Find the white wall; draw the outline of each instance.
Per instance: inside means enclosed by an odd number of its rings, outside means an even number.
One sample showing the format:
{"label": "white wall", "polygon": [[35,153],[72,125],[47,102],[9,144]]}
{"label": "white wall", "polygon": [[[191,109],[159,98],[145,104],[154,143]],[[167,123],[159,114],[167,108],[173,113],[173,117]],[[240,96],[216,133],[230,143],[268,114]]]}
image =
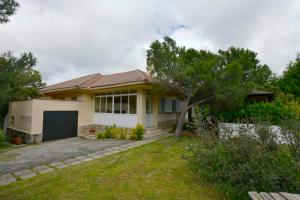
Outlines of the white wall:
{"label": "white wall", "polygon": [[94,124],[106,125],[110,125],[116,124],[118,127],[131,128],[135,127],[137,123],[137,115],[135,114],[123,114],[105,113],[94,113]]}

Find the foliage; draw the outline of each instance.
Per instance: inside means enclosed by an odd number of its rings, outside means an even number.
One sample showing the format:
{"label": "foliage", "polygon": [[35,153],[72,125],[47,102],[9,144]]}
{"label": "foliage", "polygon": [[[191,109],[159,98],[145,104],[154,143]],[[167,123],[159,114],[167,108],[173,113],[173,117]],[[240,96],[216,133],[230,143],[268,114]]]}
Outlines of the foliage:
{"label": "foliage", "polygon": [[137,124],[135,128],[132,129],[129,137],[131,140],[139,140],[143,139],[143,136],[145,131],[143,125],[139,124]]}
{"label": "foliage", "polygon": [[99,139],[105,139],[106,137],[105,132],[103,131],[101,132],[97,132],[96,134],[96,138]]}
{"label": "foliage", "polygon": [[[201,176],[207,178],[207,180],[218,184],[225,194],[233,199],[247,199],[247,191],[268,191],[279,192],[283,191],[299,193],[300,183],[300,160],[294,152],[296,146],[299,151],[300,146],[299,137],[300,128],[299,121],[297,121],[298,125],[293,133],[298,133],[297,137],[290,137],[290,140],[286,140],[287,144],[284,145],[276,143],[278,138],[271,128],[268,124],[254,124],[254,131],[250,131],[249,125],[240,128],[237,134],[233,134],[231,130],[224,129],[221,138],[216,137],[215,134],[206,133],[196,142],[189,144],[189,154],[187,157],[192,168],[198,171]],[[285,128],[285,122],[281,125]]]}
{"label": "foliage", "polygon": [[113,126],[106,126],[104,131],[98,132],[96,135],[97,138],[100,139],[110,138],[119,139],[127,139],[129,138],[129,134],[126,128],[122,128],[118,127],[114,124]]}
{"label": "foliage", "polygon": [[9,21],[8,17],[14,14],[16,10],[16,8],[20,5],[14,0],[0,0],[0,23],[5,23]]}
{"label": "foliage", "polygon": [[179,136],[182,128],[186,113],[193,106],[199,104],[212,104],[219,109],[236,107],[242,104],[247,93],[257,84],[263,84],[268,81],[272,73],[267,65],[262,65],[257,58],[257,54],[249,50],[236,48],[232,47],[225,51],[220,50],[217,54],[207,51],[202,50],[188,49],[184,47],[179,47],[173,39],[165,37],[163,42],[158,41],[154,41],[147,52],[147,70],[157,81],[154,88],[159,88],[158,91],[164,90],[171,91],[176,91],[178,97],[183,101],[182,110],[176,128],[175,135]]}
{"label": "foliage", "polygon": [[38,96],[38,89],[44,85],[41,79],[41,74],[32,68],[36,65],[36,59],[31,53],[27,53],[23,54],[18,58],[14,57],[10,52],[0,55],[0,83],[1,87],[0,94],[0,126],[1,126],[3,118],[7,112],[8,108],[8,103],[9,101],[29,99]]}
{"label": "foliage", "polygon": [[274,84],[278,87],[284,92],[286,93],[290,93],[296,96],[296,97],[300,97],[300,54],[299,54],[294,62],[289,63],[289,64],[286,71],[284,71],[283,76]]}
{"label": "foliage", "polygon": [[296,111],[295,113],[293,109],[286,105],[281,101],[278,100],[272,103],[268,102],[265,103],[263,102],[249,104],[242,108],[237,110],[220,112],[216,111],[213,112],[215,116],[219,119],[224,122],[228,122],[232,123],[246,121],[244,120],[257,121],[267,121],[275,125],[276,125],[280,124],[282,120],[296,118],[297,116]]}
{"label": "foliage", "polygon": [[0,142],[6,141],[5,140],[5,135],[2,129],[0,129]]}
{"label": "foliage", "polygon": [[[182,130],[185,131],[193,132],[196,128],[194,124],[193,123],[185,122],[183,125]],[[176,131],[177,124],[175,123],[173,124],[172,125],[172,126],[169,130],[170,133],[174,133],[175,129]]]}

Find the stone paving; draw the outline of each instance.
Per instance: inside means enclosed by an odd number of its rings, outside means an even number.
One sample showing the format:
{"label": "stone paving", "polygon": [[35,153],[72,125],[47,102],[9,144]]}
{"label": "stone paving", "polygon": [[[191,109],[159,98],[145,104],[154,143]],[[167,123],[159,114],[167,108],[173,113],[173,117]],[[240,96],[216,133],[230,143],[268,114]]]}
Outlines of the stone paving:
{"label": "stone paving", "polygon": [[0,186],[9,184],[17,181],[20,180],[31,178],[38,175],[39,174],[45,174],[57,169],[60,169],[79,164],[84,162],[88,162],[93,160],[107,156],[121,152],[150,143],[154,142],[164,137],[168,137],[169,135],[170,134],[166,134],[158,136],[152,138],[148,138],[144,140],[130,143],[121,145],[117,147],[113,147],[95,152],[87,154],[82,156],[78,156],[70,159],[66,159],[61,161],[54,162],[47,164],[40,165],[30,168],[17,171],[11,173],[7,173],[0,176]]}

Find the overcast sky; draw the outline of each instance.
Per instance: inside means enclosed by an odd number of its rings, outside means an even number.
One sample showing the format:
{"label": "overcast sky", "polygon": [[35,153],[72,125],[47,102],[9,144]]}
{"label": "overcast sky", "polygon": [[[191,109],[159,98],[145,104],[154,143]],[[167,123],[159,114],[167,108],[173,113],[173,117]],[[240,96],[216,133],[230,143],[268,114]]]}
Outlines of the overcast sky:
{"label": "overcast sky", "polygon": [[206,49],[214,51],[232,46],[248,48],[257,52],[262,62],[269,65],[273,72],[280,74],[284,69],[289,61],[293,60],[300,51],[300,0],[200,0],[194,1],[180,0],[51,0],[19,0],[20,6],[16,15],[12,16],[9,23],[0,25],[0,52],[13,51],[16,56],[23,52],[32,52],[38,59],[37,69],[42,73],[43,80],[49,84],[84,75],[94,73],[110,74],[138,68],[145,71],[146,67],[146,51],[152,41],[162,38],[167,35],[173,37],[179,44],[200,49]]}

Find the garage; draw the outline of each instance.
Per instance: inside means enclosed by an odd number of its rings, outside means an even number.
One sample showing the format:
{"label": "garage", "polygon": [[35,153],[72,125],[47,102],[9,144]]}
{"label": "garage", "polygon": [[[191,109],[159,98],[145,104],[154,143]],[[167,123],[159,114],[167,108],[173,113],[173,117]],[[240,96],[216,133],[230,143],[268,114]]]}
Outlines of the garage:
{"label": "garage", "polygon": [[77,137],[78,127],[78,111],[44,111],[43,114],[43,132],[42,141],[49,141],[53,140],[69,138],[73,137]]}

